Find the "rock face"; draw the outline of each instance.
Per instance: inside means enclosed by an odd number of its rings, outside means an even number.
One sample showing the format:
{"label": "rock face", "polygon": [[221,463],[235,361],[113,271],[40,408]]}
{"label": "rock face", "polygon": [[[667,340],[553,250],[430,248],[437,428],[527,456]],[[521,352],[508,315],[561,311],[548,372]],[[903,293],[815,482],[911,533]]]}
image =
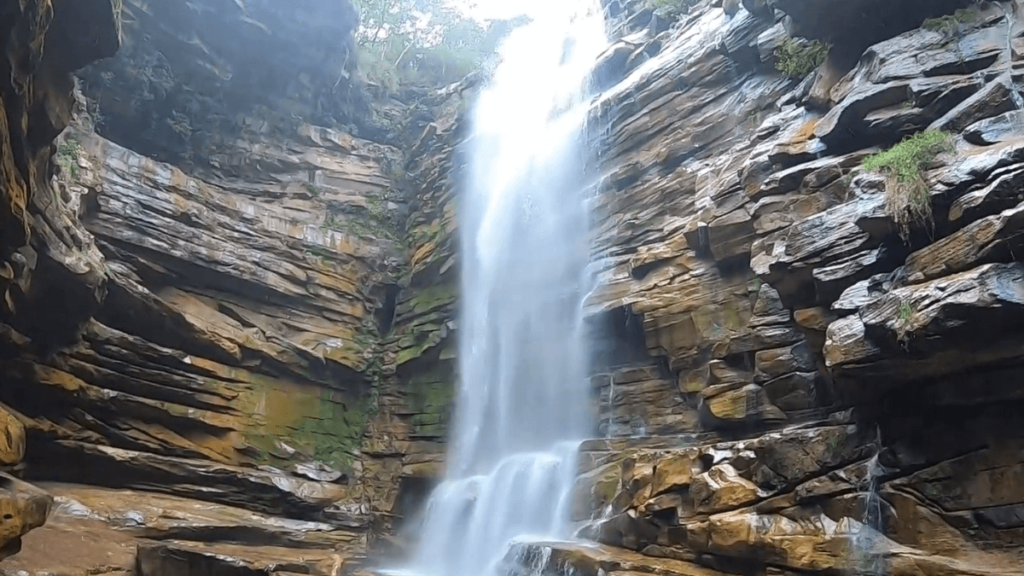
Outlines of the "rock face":
{"label": "rock face", "polygon": [[[868,2],[778,2],[746,6],[732,15],[711,3],[695,2],[669,31],[657,33],[639,10],[625,3],[615,25],[635,46],[615,85],[596,97],[594,143],[602,159],[597,205],[595,261],[603,267],[601,288],[588,301],[594,318],[626,319],[643,329],[613,330],[606,348],[644,348],[597,369],[604,420],[641,425],[608,427],[608,440],[585,442],[573,518],[586,525],[580,534],[614,548],[586,549],[555,543],[525,545],[505,559],[512,570],[675,573],[787,572],[901,574],[1021,574],[1024,540],[1020,538],[1021,424],[1019,314],[1024,272],[1019,263],[1019,153],[1024,131],[1018,122],[1021,7],[1016,2],[981,4],[954,13],[958,5],[902,3],[894,16]],[[899,191],[884,175],[861,167],[867,157],[925,129],[948,131],[951,145],[925,159],[920,177],[930,215],[904,225],[886,197]],[[790,34],[834,42],[825,63],[803,80],[783,77],[774,70],[773,51]],[[613,373],[624,383],[608,401]]]}
{"label": "rock face", "polygon": [[81,74],[86,91],[102,114],[98,120],[101,133],[137,152],[163,161],[199,166],[218,165],[211,155],[215,150],[233,147],[233,141],[246,128],[286,127],[303,121],[322,126],[350,125],[364,137],[371,136],[370,105],[356,81],[356,59],[353,36],[359,17],[351,1],[301,0],[294,2],[235,2],[231,0],[201,0],[187,4],[123,0],[124,45],[115,57],[98,63]]}
{"label": "rock face", "polygon": [[[452,392],[451,353],[441,360],[435,347],[455,328],[435,312],[453,307],[454,291],[438,291],[432,279],[453,273],[428,263],[451,224],[439,224],[425,193],[409,204],[412,188],[447,177],[434,154],[405,158],[418,140],[421,153],[437,143],[435,116],[453,127],[459,95],[445,92],[400,116],[405,124],[383,128],[375,124],[353,66],[355,11],[349,2],[310,1],[305,6],[223,3],[100,2],[11,4],[0,9],[12,85],[5,87],[3,194],[10,211],[4,218],[0,286],[5,295],[0,337],[4,381],[0,391],[0,464],[52,490],[59,502],[49,525],[0,570],[76,574],[115,571],[138,574],[187,574],[231,569],[336,575],[359,564],[376,534],[383,534],[436,475]],[[11,488],[1,544],[15,549],[18,537],[45,520],[49,496]],[[116,51],[121,38],[124,49],[80,73],[77,87],[69,72]],[[402,368],[430,351],[415,371]],[[92,485],[58,487],[53,481]]]}
{"label": "rock face", "polygon": [[[87,240],[88,235],[70,212],[54,201],[55,191],[50,187],[52,141],[71,119],[73,72],[94,60],[112,55],[119,48],[117,11],[112,0],[92,0],[70,3],[4,1],[0,3],[0,78],[0,280],[0,335],[0,363],[3,367],[5,389],[8,382],[7,358],[31,346],[40,351],[73,341],[102,298],[105,280],[100,270],[101,256]],[[45,523],[51,498],[43,492],[4,473],[0,477],[0,560],[18,551],[22,536]],[[13,411],[0,407],[0,466],[9,467],[19,464],[26,453],[26,428]],[[19,333],[32,333],[36,338],[30,343]]]}

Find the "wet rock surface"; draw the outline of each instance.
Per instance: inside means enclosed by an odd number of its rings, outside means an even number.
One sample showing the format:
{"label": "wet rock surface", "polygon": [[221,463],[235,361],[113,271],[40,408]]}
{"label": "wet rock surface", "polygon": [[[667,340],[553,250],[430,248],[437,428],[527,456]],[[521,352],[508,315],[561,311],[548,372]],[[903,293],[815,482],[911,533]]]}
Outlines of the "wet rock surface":
{"label": "wet rock surface", "polygon": [[[628,569],[603,563],[595,549],[540,544],[511,563],[531,572],[536,557],[572,557],[585,570],[669,573],[772,571],[913,574],[1020,574],[1022,546],[1016,512],[1024,498],[1014,488],[994,493],[975,484],[995,472],[1007,486],[1019,484],[1019,393],[1020,347],[1016,316],[1024,284],[1018,261],[1018,149],[1024,137],[1018,125],[1020,7],[1016,2],[971,5],[903,4],[892,15],[875,17],[870,3],[776,2],[767,9],[695,3],[658,40],[653,55],[595,98],[592,138],[602,158],[595,208],[595,254],[602,283],[587,303],[594,318],[627,319],[642,330],[618,329],[609,338],[634,351],[596,370],[602,422],[607,439],[585,442],[573,510],[585,538],[637,553]],[[920,172],[930,216],[904,224],[889,198],[896,190],[884,175],[862,168],[866,158],[928,128],[949,132],[952,145],[928,159]],[[772,54],[787,36],[830,40],[831,55],[805,79],[781,77]],[[639,34],[637,10],[622,3],[619,34]],[[977,494],[970,504],[945,501],[952,494]],[[941,483],[924,489],[921,474]],[[665,557],[687,564],[665,569]]]}
{"label": "wet rock surface", "polygon": [[[409,206],[413,180],[442,188],[444,154],[429,155],[440,117],[445,135],[454,125],[460,93],[442,93],[412,111],[385,111],[404,122],[377,133],[351,57],[356,13],[350,2],[310,2],[301,9],[219,2],[183,5],[100,1],[12,3],[1,7],[5,70],[12,83],[3,88],[4,207],[0,291],[5,294],[0,322],[0,360],[5,378],[0,391],[0,464],[35,482],[69,481],[116,489],[82,495],[101,517],[59,510],[9,573],[184,573],[229,571],[339,574],[401,515],[403,503],[423,488],[398,488],[404,476],[429,483],[437,474],[452,390],[451,356],[439,360],[435,348],[454,327],[436,309],[453,306],[454,294],[432,292],[431,278],[449,271],[425,264],[445,233],[432,207]],[[20,536],[45,520],[27,486],[0,501],[11,506],[3,541],[14,549]],[[419,366],[439,365],[429,378],[420,370],[396,373],[396,367],[419,358],[428,349],[433,354]],[[147,530],[129,530],[147,501],[164,507],[146,518]],[[80,72],[77,87],[69,73],[118,50],[119,37],[125,47],[114,57]],[[403,163],[417,141],[422,171]],[[410,213],[420,231],[411,246],[406,240]],[[227,519],[202,514],[235,506]],[[253,60],[263,50],[275,58]]]}
{"label": "wet rock surface", "polygon": [[12,574],[22,571],[67,576],[95,572],[142,575],[213,573],[265,574],[277,572],[288,572],[335,576],[344,567],[352,569],[357,554],[365,545],[365,534],[342,530],[327,524],[282,519],[231,507],[199,502],[195,500],[124,490],[110,490],[70,484],[43,484],[54,499],[54,509],[45,527],[25,538],[19,554],[0,563],[0,570]]}
{"label": "wet rock surface", "polygon": [[[36,2],[0,1],[0,221],[0,332],[5,343],[0,345],[0,364],[7,382],[8,338],[14,339],[16,348],[48,351],[73,342],[102,299],[105,281],[101,268],[103,259],[72,212],[54,201],[57,194],[49,179],[54,171],[52,141],[69,123],[74,103],[69,94],[74,82],[71,73],[94,60],[113,55],[119,46],[117,10],[112,0],[94,0],[72,3],[52,3],[48,0]],[[0,559],[19,551],[22,537],[45,523],[52,499],[46,493],[5,473],[0,478]],[[0,407],[0,464],[8,470],[21,463],[26,451],[27,429],[14,410]],[[31,342],[18,332],[31,332],[35,337]]]}
{"label": "wet rock surface", "polygon": [[288,4],[273,2],[241,3],[228,0],[204,0],[188,3],[157,3],[129,0],[119,1],[125,42],[115,57],[94,64],[82,72],[83,90],[103,114],[97,130],[109,139],[145,155],[165,161],[209,168],[224,168],[215,155],[234,148],[234,140],[248,128],[267,133],[291,129],[306,122],[372,137],[373,126],[369,101],[357,80],[354,32],[358,24],[358,12],[349,1],[303,0]]}

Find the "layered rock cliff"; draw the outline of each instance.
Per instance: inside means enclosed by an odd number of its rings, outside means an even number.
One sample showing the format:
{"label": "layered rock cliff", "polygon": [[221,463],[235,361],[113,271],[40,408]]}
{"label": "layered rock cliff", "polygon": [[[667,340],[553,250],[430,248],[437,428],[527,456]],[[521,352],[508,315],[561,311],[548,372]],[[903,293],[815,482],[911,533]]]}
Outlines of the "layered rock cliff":
{"label": "layered rock cliff", "polygon": [[[651,12],[615,3],[621,37],[601,66],[607,88],[594,104],[602,173],[596,210],[595,259],[603,269],[600,293],[591,298],[592,311],[642,324],[642,330],[620,330],[623,339],[645,346],[653,362],[623,361],[598,379],[615,436],[643,427],[656,438],[593,441],[586,446],[576,519],[594,521],[584,533],[605,544],[637,551],[641,556],[543,545],[522,552],[528,564],[542,549],[554,550],[551,562],[582,570],[703,573],[761,572],[927,574],[1021,573],[1022,451],[1017,314],[1024,285],[1019,253],[1020,153],[1020,8],[1017,4],[782,2],[692,3],[665,32]],[[793,46],[812,47],[798,36],[830,43],[827,59],[806,77],[789,78],[777,63]],[[904,181],[891,169],[893,160],[915,167]],[[914,160],[928,137],[939,143]]]}
{"label": "layered rock cliff", "polygon": [[[1018,319],[1024,286],[1019,262],[1024,102],[1019,93],[1024,36],[1020,2],[764,0],[643,3],[614,0],[605,5],[614,42],[596,68],[589,140],[596,151],[593,252],[601,283],[587,303],[596,347],[592,375],[596,438],[584,443],[573,518],[597,547],[553,542],[520,545],[506,559],[509,573],[762,574],[766,573],[1019,574],[1024,563],[1024,456]],[[8,470],[0,503],[13,511],[0,537],[23,545],[0,570],[33,574],[351,573],[371,554],[400,555],[403,528],[440,472],[455,377],[458,283],[456,201],[475,77],[414,102],[371,102],[360,88],[352,56],[356,15],[348,1],[256,2],[38,1],[1,3],[3,136],[0,355],[3,366],[0,461]],[[942,132],[902,183],[875,154],[910,155],[904,137]]]}
{"label": "layered rock cliff", "polygon": [[[112,55],[119,47],[117,11],[110,0],[55,4],[45,0],[30,2],[0,2],[0,36],[4,58],[0,58],[0,254],[0,292],[4,293],[0,310],[0,359],[3,363],[4,389],[9,385],[7,359],[24,353],[30,346],[40,351],[73,342],[81,325],[87,321],[102,299],[105,279],[100,269],[101,257],[88,240],[88,234],[71,214],[55,203],[54,190],[50,187],[52,143],[71,117],[72,72],[94,60]],[[0,559],[21,549],[21,536],[44,523],[53,500],[48,494],[2,473],[0,496]],[[0,445],[0,465],[8,469],[20,463],[26,452],[26,429],[18,416],[0,407],[0,427],[4,441]],[[37,337],[30,343],[23,337],[27,332]],[[71,32],[76,28],[85,34]]]}
{"label": "layered rock cliff", "polygon": [[[41,524],[52,499],[56,502],[47,525],[28,535],[23,551],[3,565],[4,572],[181,574],[227,566],[334,574],[358,564],[373,534],[388,532],[403,466],[436,466],[451,389],[450,373],[399,380],[394,371],[431,345],[418,336],[433,325],[422,309],[438,298],[411,265],[404,224],[410,210],[401,143],[413,143],[435,111],[425,103],[417,116],[386,103],[373,109],[355,76],[353,31],[358,17],[349,2],[311,1],[304,4],[98,2],[13,4],[14,29],[3,32],[16,85],[4,89],[9,129],[4,191],[10,210],[4,240],[3,401],[10,441],[3,461],[50,495],[9,480],[12,504],[26,508],[14,537]],[[116,53],[80,72],[76,83],[70,72]],[[68,21],[96,29],[69,29]]]}

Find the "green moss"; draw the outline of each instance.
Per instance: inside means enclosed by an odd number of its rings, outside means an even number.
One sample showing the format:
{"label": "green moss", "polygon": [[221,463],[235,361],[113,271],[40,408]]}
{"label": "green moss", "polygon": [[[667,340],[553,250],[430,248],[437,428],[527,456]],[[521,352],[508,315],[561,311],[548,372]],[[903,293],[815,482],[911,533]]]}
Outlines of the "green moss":
{"label": "green moss", "polygon": [[922,28],[933,31],[939,32],[946,35],[959,31],[961,25],[970,23],[976,21],[978,17],[978,10],[973,7],[956,10],[952,15],[945,15],[940,17],[927,19],[922,23]]}
{"label": "green moss", "polygon": [[429,372],[415,375],[408,381],[406,389],[406,406],[413,415],[410,420],[415,435],[441,437],[445,435],[455,392],[455,388],[450,375],[444,374],[442,370],[436,369]]}
{"label": "green moss", "polygon": [[[239,408],[253,415],[254,425],[244,433],[248,443],[257,449],[254,460],[281,466],[312,458],[342,471],[349,471],[362,443],[367,424],[376,407],[375,398],[363,390],[341,391],[310,385],[288,382],[253,374],[248,377],[253,390],[238,399]],[[286,454],[278,446],[279,441],[295,449],[297,454]]]}
{"label": "green moss", "polygon": [[[364,238],[388,239],[397,242],[402,242],[404,234],[401,229],[401,225],[396,216],[387,209],[387,201],[384,197],[371,196],[366,198],[366,209],[355,213],[340,214],[336,212],[328,212],[325,217],[324,228],[341,232]],[[388,190],[383,194],[390,195],[392,191]]]}
{"label": "green moss", "polygon": [[805,76],[824,62],[829,51],[829,45],[819,41],[799,41],[788,37],[775,49],[776,69],[789,77],[801,78]]}
{"label": "green moss", "polygon": [[415,289],[410,297],[401,303],[398,310],[399,314],[406,314],[410,312],[417,314],[422,314],[441,306],[449,305],[455,302],[457,298],[457,290],[453,285],[445,284],[439,284]]}
{"label": "green moss", "polygon": [[313,184],[308,182],[303,182],[303,186],[310,195],[314,197],[320,197],[321,193],[318,187]]}
{"label": "green moss", "polygon": [[686,0],[646,0],[645,5],[647,8],[653,10],[656,15],[662,18],[671,19],[675,19],[687,12],[691,3]]}
{"label": "green moss", "polygon": [[396,357],[396,365],[401,365],[421,356],[427,350],[438,344],[441,340],[439,331],[434,331],[417,334],[414,338],[413,343],[400,349]]}
{"label": "green moss", "polygon": [[56,153],[56,160],[61,169],[62,173],[66,175],[72,181],[77,180],[79,174],[78,157],[82,150],[80,143],[73,137],[65,140],[58,145]]}
{"label": "green moss", "polygon": [[901,234],[905,237],[912,222],[922,222],[926,223],[931,221],[931,203],[929,186],[924,177],[924,171],[940,153],[953,151],[951,134],[939,131],[925,131],[913,135],[887,150],[870,156],[861,164],[864,170],[882,173],[886,176],[886,209],[891,218],[899,225]]}
{"label": "green moss", "polygon": [[360,445],[371,413],[371,400],[368,396],[354,399],[333,398],[341,395],[337,392],[325,390],[318,404],[319,412],[299,421],[294,434],[295,440],[311,449],[314,458],[338,469],[349,470]]}

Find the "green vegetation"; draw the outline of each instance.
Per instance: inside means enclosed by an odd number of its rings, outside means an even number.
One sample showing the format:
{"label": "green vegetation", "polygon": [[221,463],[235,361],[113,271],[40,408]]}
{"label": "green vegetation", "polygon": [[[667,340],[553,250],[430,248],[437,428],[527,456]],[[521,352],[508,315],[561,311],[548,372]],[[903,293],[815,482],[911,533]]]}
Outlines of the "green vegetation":
{"label": "green vegetation", "polygon": [[902,323],[908,323],[913,315],[914,311],[913,305],[908,302],[902,302],[899,307],[898,311],[897,316],[898,321]]}
{"label": "green vegetation", "polygon": [[323,229],[339,231],[361,237],[384,238],[396,241],[402,241],[401,224],[396,214],[387,208],[387,202],[386,198],[391,196],[391,190],[386,190],[383,197],[370,196],[366,197],[366,206],[363,212],[343,214],[329,210],[324,219]]}
{"label": "green vegetation", "polygon": [[824,62],[829,50],[829,45],[819,41],[799,41],[788,37],[775,49],[776,69],[790,77],[801,78],[805,76]]}
{"label": "green vegetation", "polygon": [[657,16],[667,19],[675,19],[684,14],[688,11],[690,4],[689,0],[647,0],[645,4],[647,8],[652,9]]}
{"label": "green vegetation", "polygon": [[309,182],[303,182],[303,186],[310,195],[314,197],[318,197],[321,195],[321,191],[313,184]]}
{"label": "green vegetation", "polygon": [[931,203],[929,186],[924,177],[924,171],[934,160],[938,154],[952,150],[952,136],[942,131],[925,131],[910,136],[888,150],[869,156],[862,164],[863,170],[879,172],[886,176],[886,211],[900,227],[900,232],[905,238],[913,221],[927,223],[931,221]]}
{"label": "green vegetation", "polygon": [[933,31],[939,32],[945,35],[953,34],[959,31],[962,25],[974,22],[978,16],[978,12],[977,8],[971,7],[969,8],[959,9],[951,15],[946,15],[936,18],[929,18],[923,22],[922,28]]}
{"label": "green vegetation", "polygon": [[77,180],[79,174],[78,157],[82,150],[80,143],[75,138],[69,138],[58,144],[56,155],[56,160],[63,174],[72,181]]}
{"label": "green vegetation", "polygon": [[898,341],[902,343],[906,341],[907,334],[910,330],[911,325],[911,321],[916,311],[912,303],[906,301],[902,301],[897,309],[897,313],[895,330]]}
{"label": "green vegetation", "polygon": [[444,85],[460,80],[473,70],[484,65],[494,53],[499,42],[523,20],[497,21],[482,24],[470,18],[444,0],[355,0],[361,14],[361,25],[357,33],[359,67],[366,79],[390,91],[397,91],[404,85]]}
{"label": "green vegetation", "polygon": [[[376,411],[375,396],[362,389],[344,391],[248,373],[248,381],[252,389],[238,398],[239,405],[253,417],[252,427],[244,430],[246,440],[257,450],[252,456],[255,461],[281,467],[312,458],[340,471],[350,473],[369,421]],[[279,441],[297,450],[297,454],[287,454],[278,447]]]}
{"label": "green vegetation", "polygon": [[454,400],[455,388],[450,375],[446,375],[442,369],[436,368],[425,373],[418,372],[408,380],[407,406],[414,414],[410,420],[413,429],[413,433],[419,436],[427,436],[444,437],[447,428],[449,412]]}

